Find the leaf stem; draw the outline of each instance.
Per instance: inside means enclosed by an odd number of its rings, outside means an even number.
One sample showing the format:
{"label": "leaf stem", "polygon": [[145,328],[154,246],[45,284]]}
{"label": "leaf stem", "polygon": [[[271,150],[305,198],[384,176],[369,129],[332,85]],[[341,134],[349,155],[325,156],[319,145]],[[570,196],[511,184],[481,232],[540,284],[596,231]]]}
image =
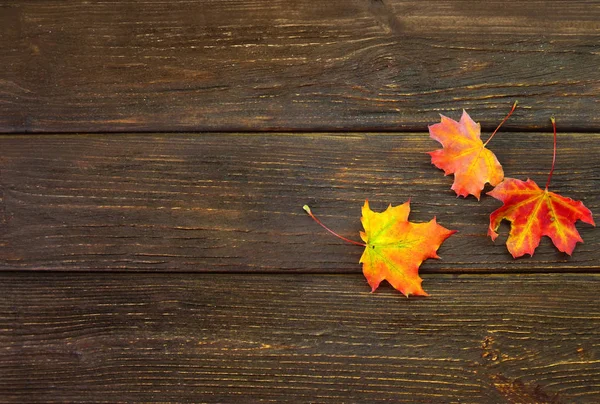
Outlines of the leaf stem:
{"label": "leaf stem", "polygon": [[491,135],[486,142],[485,142],[483,146],[487,146],[487,145],[497,132],[500,128],[508,119],[512,114],[516,108],[518,104],[518,100],[516,100],[513,105],[511,110],[510,111],[498,126]]}
{"label": "leaf stem", "polygon": [[304,204],[303,208],[313,220],[321,226],[330,233],[339,238],[349,243],[360,246],[365,247],[366,247],[366,244],[352,240],[351,240],[340,235],[335,232],[324,225],[318,218],[314,216],[309,206]]}
{"label": "leaf stem", "polygon": [[556,124],[554,116],[553,115],[550,119],[552,123],[553,129],[554,142],[553,149],[553,157],[551,169],[549,173],[549,174],[545,189],[548,190],[551,180],[555,166],[556,155],[557,143],[557,137]]}

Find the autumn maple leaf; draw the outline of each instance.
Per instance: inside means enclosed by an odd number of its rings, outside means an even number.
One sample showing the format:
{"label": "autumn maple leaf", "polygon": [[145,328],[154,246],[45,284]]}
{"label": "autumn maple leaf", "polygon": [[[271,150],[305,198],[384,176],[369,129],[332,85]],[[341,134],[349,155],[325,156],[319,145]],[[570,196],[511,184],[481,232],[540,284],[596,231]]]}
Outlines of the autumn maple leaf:
{"label": "autumn maple leaf", "polygon": [[485,147],[501,126],[510,116],[518,105],[515,101],[511,110],[485,143],[480,140],[480,124],[473,121],[465,110],[459,122],[445,116],[441,114],[441,122],[428,127],[431,138],[443,144],[443,149],[436,150],[428,153],[431,157],[431,163],[444,171],[445,175],[454,174],[454,181],[451,188],[459,196],[466,197],[473,194],[479,201],[480,194],[487,182],[494,186],[500,183],[504,177],[503,170],[494,153]]}
{"label": "autumn maple leaf", "polygon": [[515,259],[526,254],[532,255],[539,244],[542,236],[549,236],[556,247],[561,251],[571,255],[577,243],[583,241],[575,226],[575,221],[580,220],[595,226],[591,212],[581,202],[570,199],[548,190],[554,169],[556,153],[556,127],[554,118],[552,118],[554,133],[554,152],[552,165],[544,191],[532,180],[523,181],[511,178],[505,178],[495,189],[487,193],[505,204],[491,214],[488,234],[494,241],[498,235],[497,230],[503,218],[511,222],[511,229],[506,244],[509,251]]}
{"label": "autumn maple leaf", "polygon": [[418,275],[418,270],[422,262],[429,258],[439,258],[436,252],[445,239],[456,232],[445,228],[438,224],[435,217],[427,223],[413,223],[408,221],[410,210],[410,201],[395,207],[389,206],[385,212],[378,213],[371,210],[366,200],[362,210],[361,220],[365,231],[360,233],[361,238],[366,244],[364,252],[359,262],[363,264],[363,274],[374,292],[382,281],[386,280],[396,289],[405,295],[428,295],[421,287],[422,280]]}
{"label": "autumn maple leaf", "polygon": [[436,252],[445,239],[457,231],[446,229],[437,223],[435,218],[426,223],[413,223],[408,220],[410,209],[410,202],[395,207],[389,206],[386,211],[380,213],[374,212],[370,209],[368,201],[365,201],[362,211],[361,221],[365,230],[360,235],[364,243],[353,241],[339,235],[322,224],[312,213],[308,206],[303,207],[313,219],[331,233],[350,243],[366,247],[358,263],[363,263],[363,274],[374,292],[383,280],[387,280],[392,286],[406,296],[413,295],[428,296],[421,286],[422,280],[417,273],[422,262],[429,258],[439,258]]}

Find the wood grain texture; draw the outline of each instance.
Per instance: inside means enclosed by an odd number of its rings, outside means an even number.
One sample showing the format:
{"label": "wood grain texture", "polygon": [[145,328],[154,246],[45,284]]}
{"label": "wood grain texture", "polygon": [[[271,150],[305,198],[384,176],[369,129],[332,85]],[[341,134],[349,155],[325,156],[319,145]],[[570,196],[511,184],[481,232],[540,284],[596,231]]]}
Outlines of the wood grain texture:
{"label": "wood grain texture", "polygon": [[600,130],[598,102],[600,58],[600,9],[596,1],[461,1],[333,0],[328,2],[267,0],[216,1],[208,0],[139,1],[135,0],[91,2],[54,0],[43,1],[0,1],[0,132],[310,130],[422,130],[443,111],[468,109],[480,117],[487,129],[496,125],[516,98],[522,102],[524,114],[507,125],[515,129],[545,128],[549,115],[558,114],[564,128],[571,130]]}
{"label": "wood grain texture", "polygon": [[[230,271],[259,272],[297,271],[304,272],[358,273],[361,248],[346,244],[326,233],[305,214],[301,207],[308,203],[323,221],[341,234],[358,239],[360,208],[367,198],[374,210],[383,210],[390,203],[397,205],[412,198],[411,221],[424,222],[435,216],[444,227],[460,231],[444,243],[439,251],[442,260],[429,260],[422,266],[424,272],[565,271],[595,271],[599,269],[600,235],[594,227],[579,223],[578,228],[586,243],[577,245],[572,258],[557,251],[546,237],[532,258],[513,260],[504,244],[509,226],[501,226],[501,236],[494,244],[486,235],[490,213],[502,204],[491,197],[458,199],[450,188],[453,179],[431,165],[427,151],[439,147],[426,133],[333,135],[322,134],[258,134],[33,136],[7,136],[0,138],[0,192],[0,268],[4,270],[120,270],[226,272]],[[598,168],[600,164],[600,134],[559,134],[557,164],[551,190],[583,202],[594,214],[600,212]],[[502,162],[507,176],[545,183],[552,159],[552,133],[499,133],[489,146]]]}
{"label": "wood grain texture", "polygon": [[361,275],[247,275],[183,274],[47,274],[5,273],[0,275],[0,401],[27,402],[117,401],[272,402],[437,402],[590,403],[600,401],[600,315],[597,302],[599,275],[546,274],[542,275],[467,276],[431,275],[424,278],[432,297],[407,299],[387,286],[372,294]]}

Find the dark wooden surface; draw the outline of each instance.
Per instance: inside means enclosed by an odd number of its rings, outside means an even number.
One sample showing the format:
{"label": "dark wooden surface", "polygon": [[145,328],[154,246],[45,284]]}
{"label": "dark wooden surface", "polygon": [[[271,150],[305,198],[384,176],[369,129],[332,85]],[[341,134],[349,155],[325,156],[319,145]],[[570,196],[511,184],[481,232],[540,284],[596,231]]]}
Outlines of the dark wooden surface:
{"label": "dark wooden surface", "polygon": [[1,276],[0,326],[4,348],[0,353],[3,372],[0,382],[1,397],[17,402],[95,400],[108,401],[309,402],[521,402],[597,402],[600,381],[598,343],[600,336],[600,313],[597,303],[598,275],[559,275],[555,274],[479,276],[425,275],[425,282],[432,297],[407,299],[386,285],[373,295],[361,275],[331,276],[168,274],[121,274],[107,277],[103,274],[44,274],[6,273]]}
{"label": "dark wooden surface", "polygon": [[[518,98],[520,107],[490,144],[509,176],[545,183],[552,156],[551,114],[559,124],[557,166],[551,189],[583,202],[598,216],[600,179],[600,7],[597,1],[279,1],[68,1],[0,0],[0,231],[0,402],[268,402],[600,403],[600,306],[596,297],[600,281],[600,237],[596,227],[577,225],[584,240],[570,257],[560,253],[544,238],[534,257],[513,260],[504,247],[508,225],[494,244],[486,235],[489,214],[501,204],[492,197],[457,199],[450,189],[452,179],[431,165],[425,152],[439,147],[427,134],[427,125],[439,121],[439,112],[457,119],[463,107],[484,126],[484,140]],[[411,220],[423,222],[436,215],[440,224],[458,231],[439,250],[442,260],[427,260],[421,268],[429,298],[405,298],[386,284],[371,295],[357,263],[362,250],[325,234],[300,208],[307,203],[326,224],[348,237],[358,238],[360,207],[367,197],[376,210],[411,199]]]}
{"label": "dark wooden surface", "polygon": [[0,132],[254,130],[421,130],[442,112],[466,108],[484,117],[486,126],[495,126],[515,99],[523,100],[523,116],[507,125],[524,129],[545,127],[549,115],[556,112],[567,130],[600,129],[597,98],[600,88],[599,71],[600,14],[597,1],[459,1],[332,0],[156,1],[135,0],[91,2],[70,0],[0,1]]}
{"label": "dark wooden surface", "polygon": [[[513,260],[504,245],[509,226],[503,227],[503,236],[494,243],[487,235],[490,213],[503,204],[487,195],[479,202],[474,198],[458,198],[450,188],[453,179],[432,165],[426,152],[439,146],[424,132],[396,134],[255,134],[36,136],[6,137],[0,139],[3,198],[1,208],[4,232],[0,235],[1,269],[198,271],[305,272],[358,272],[361,249],[337,240],[315,224],[301,208],[306,203],[331,227],[349,237],[359,239],[361,207],[367,198],[374,209],[383,210],[391,203],[397,205],[411,199],[411,220],[425,222],[436,216],[441,225],[459,232],[446,241],[439,252],[443,260],[429,260],[422,270],[439,272],[540,271],[585,271],[598,268],[600,235],[592,226],[581,223],[578,227],[586,243],[578,245],[572,257],[557,251],[546,237],[532,259]],[[600,164],[600,134],[561,134],[552,190],[581,201],[592,211],[600,212],[598,168]],[[525,180],[528,176],[544,186],[552,159],[552,133],[499,133],[490,145],[504,165],[505,174]]]}

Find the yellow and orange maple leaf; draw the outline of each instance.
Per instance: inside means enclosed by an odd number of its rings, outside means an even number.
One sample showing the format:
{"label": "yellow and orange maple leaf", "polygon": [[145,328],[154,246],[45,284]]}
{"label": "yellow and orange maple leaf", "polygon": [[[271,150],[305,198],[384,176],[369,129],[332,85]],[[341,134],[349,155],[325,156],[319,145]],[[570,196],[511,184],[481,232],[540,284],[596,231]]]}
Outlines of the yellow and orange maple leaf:
{"label": "yellow and orange maple leaf", "polygon": [[435,218],[426,223],[413,223],[408,221],[410,210],[410,201],[395,207],[389,206],[386,211],[380,213],[374,212],[370,209],[368,201],[364,203],[361,220],[365,231],[360,233],[362,239],[365,243],[365,249],[359,262],[363,264],[363,274],[374,292],[382,281],[386,280],[395,288],[406,296],[413,295],[428,296],[421,286],[422,280],[417,273],[422,262],[429,258],[439,258],[436,252],[445,239],[457,231],[447,229],[438,224]]}
{"label": "yellow and orange maple leaf", "polygon": [[429,258],[439,258],[436,252],[445,239],[457,231],[449,230],[436,223],[436,218],[426,223],[413,223],[408,221],[410,210],[410,201],[395,207],[389,206],[386,211],[379,213],[371,210],[366,200],[362,210],[361,221],[365,230],[359,234],[364,243],[348,239],[336,233],[323,224],[312,212],[308,206],[304,205],[303,209],[320,225],[333,235],[349,243],[366,247],[358,263],[363,263],[363,274],[374,292],[383,280],[387,280],[392,286],[406,296],[414,295],[427,296],[421,285],[422,281],[418,274],[419,268],[423,261]]}
{"label": "yellow and orange maple leaf", "polygon": [[503,180],[504,174],[502,167],[494,153],[485,147],[501,126],[508,118],[516,108],[516,101],[509,113],[484,144],[480,138],[481,132],[480,124],[473,121],[465,110],[458,122],[441,114],[441,122],[429,126],[430,137],[442,144],[443,148],[428,153],[431,157],[431,163],[444,171],[445,175],[454,174],[454,181],[451,188],[459,196],[466,197],[473,194],[479,201],[480,194],[487,182],[495,186]]}
{"label": "yellow and orange maple leaf", "polygon": [[584,242],[574,225],[578,219],[595,226],[591,212],[582,203],[547,190],[547,188],[543,190],[532,180],[523,181],[511,178],[507,178],[488,194],[501,201],[505,204],[491,214],[488,234],[494,241],[498,235],[496,231],[504,218],[512,223],[506,246],[514,258],[527,254],[532,255],[539,244],[542,236],[549,236],[556,247],[561,251],[571,255],[577,242]]}

